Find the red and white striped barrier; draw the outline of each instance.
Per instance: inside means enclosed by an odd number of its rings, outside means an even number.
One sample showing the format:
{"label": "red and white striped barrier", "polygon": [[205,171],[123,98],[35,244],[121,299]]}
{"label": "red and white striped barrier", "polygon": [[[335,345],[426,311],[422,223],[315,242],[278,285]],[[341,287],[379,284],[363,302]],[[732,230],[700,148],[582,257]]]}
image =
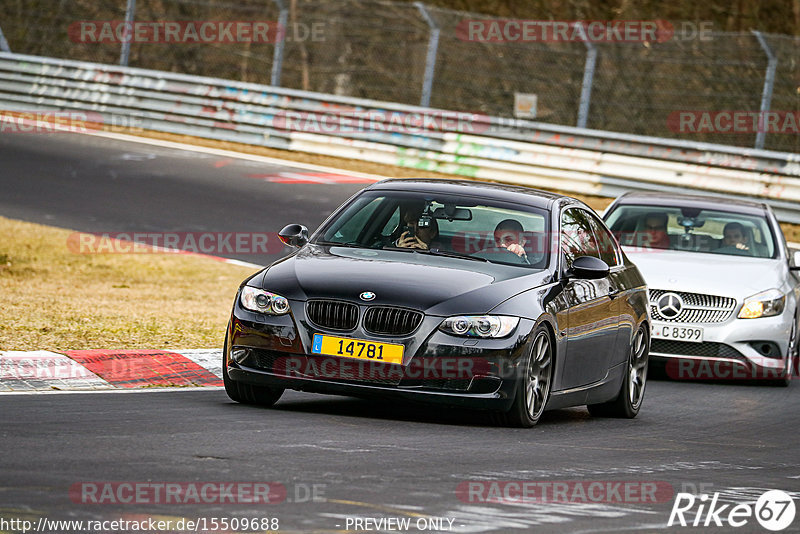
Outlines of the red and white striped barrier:
{"label": "red and white striped barrier", "polygon": [[44,351],[0,351],[0,392],[59,391],[79,391],[104,390],[117,388],[126,389],[149,387],[222,387],[221,372],[222,351],[218,349],[198,349],[192,350],[76,350],[58,352]]}

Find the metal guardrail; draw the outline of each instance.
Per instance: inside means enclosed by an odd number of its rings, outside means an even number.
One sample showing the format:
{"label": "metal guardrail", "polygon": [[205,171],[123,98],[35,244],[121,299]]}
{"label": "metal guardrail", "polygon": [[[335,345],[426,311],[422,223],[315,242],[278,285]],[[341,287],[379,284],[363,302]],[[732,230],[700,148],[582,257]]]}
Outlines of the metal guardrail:
{"label": "metal guardrail", "polygon": [[[692,191],[759,199],[771,204],[783,221],[800,223],[800,154],[786,153],[631,135],[434,109],[166,72],[5,53],[0,53],[0,109],[12,111],[67,110],[98,113],[109,124],[132,124],[143,129],[341,157],[586,194],[614,197],[624,190]],[[365,119],[359,127],[348,127],[358,118]],[[342,126],[327,129],[322,124]]]}

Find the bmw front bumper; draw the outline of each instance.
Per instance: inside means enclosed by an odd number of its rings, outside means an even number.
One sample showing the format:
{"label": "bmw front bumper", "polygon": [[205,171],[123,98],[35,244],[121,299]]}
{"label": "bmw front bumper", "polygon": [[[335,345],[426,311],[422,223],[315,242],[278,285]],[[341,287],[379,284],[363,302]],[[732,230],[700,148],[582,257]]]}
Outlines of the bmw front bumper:
{"label": "bmw front bumper", "polygon": [[[505,338],[491,339],[452,336],[438,329],[444,317],[426,316],[415,331],[404,337],[377,336],[364,330],[361,324],[352,331],[345,332],[322,329],[306,319],[304,302],[291,301],[291,314],[272,316],[252,312],[241,307],[237,299],[229,324],[225,357],[228,377],[232,380],[257,385],[312,392],[367,397],[398,398],[413,401],[440,403],[478,409],[507,410],[514,400],[517,369],[528,347],[533,321],[522,319],[514,332]],[[404,345],[404,357],[402,365],[385,364],[377,362],[313,354],[311,350],[314,333],[371,341]]]}

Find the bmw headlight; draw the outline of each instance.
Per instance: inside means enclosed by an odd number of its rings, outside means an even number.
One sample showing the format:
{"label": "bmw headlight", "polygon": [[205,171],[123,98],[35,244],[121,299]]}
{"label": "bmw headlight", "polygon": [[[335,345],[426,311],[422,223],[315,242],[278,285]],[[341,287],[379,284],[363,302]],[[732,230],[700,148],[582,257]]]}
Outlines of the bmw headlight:
{"label": "bmw headlight", "polygon": [[251,311],[273,315],[282,315],[288,313],[290,308],[288,300],[282,296],[249,286],[244,286],[241,293],[240,302],[244,308]]}
{"label": "bmw headlight", "polygon": [[489,338],[501,338],[510,334],[516,327],[519,321],[519,317],[482,315],[483,316],[456,316],[445,319],[439,328],[443,331],[450,334],[461,336]]}
{"label": "bmw headlight", "polygon": [[752,296],[745,299],[744,304],[737,318],[749,319],[779,315],[784,311],[786,296],[777,289],[771,289]]}

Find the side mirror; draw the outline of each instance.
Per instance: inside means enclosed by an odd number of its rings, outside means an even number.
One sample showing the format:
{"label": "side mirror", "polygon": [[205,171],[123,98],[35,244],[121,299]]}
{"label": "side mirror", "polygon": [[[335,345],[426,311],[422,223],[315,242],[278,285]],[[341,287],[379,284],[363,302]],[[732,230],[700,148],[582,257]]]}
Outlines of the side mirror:
{"label": "side mirror", "polygon": [[300,248],[309,242],[309,233],[306,226],[298,224],[291,224],[284,227],[278,234],[279,239],[286,245],[291,247]]}
{"label": "side mirror", "polygon": [[575,259],[572,266],[568,272],[568,276],[572,278],[593,280],[606,277],[609,273],[609,266],[603,261],[598,258],[589,256],[582,256]]}
{"label": "side mirror", "polygon": [[800,271],[800,250],[790,249],[789,252],[789,266],[790,270],[795,271]]}

